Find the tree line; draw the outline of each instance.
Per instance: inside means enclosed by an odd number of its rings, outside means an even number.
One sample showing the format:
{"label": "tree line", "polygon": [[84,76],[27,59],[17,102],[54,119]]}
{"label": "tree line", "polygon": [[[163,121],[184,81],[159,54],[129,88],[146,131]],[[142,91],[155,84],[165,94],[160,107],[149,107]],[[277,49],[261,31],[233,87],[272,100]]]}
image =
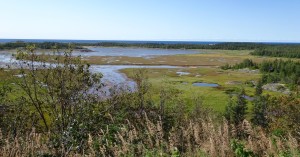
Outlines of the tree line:
{"label": "tree line", "polygon": [[300,47],[297,45],[278,45],[274,46],[267,46],[256,49],[254,50],[256,51],[249,53],[253,55],[264,56],[280,57],[295,58],[300,58]]}
{"label": "tree line", "polygon": [[146,43],[130,43],[110,42],[99,42],[101,43],[87,44],[80,44],[82,45],[86,45],[110,47],[115,47],[113,46],[122,47],[135,47],[154,48],[173,49],[215,49],[234,50],[250,50],[258,48],[262,46],[264,44],[254,43],[233,43],[235,42],[230,43],[226,43],[206,44],[194,44],[178,43],[174,44],[154,43],[150,43],[152,42]]}
{"label": "tree line", "polygon": [[[68,43],[51,42],[34,43],[29,42],[17,41],[15,42],[4,43],[0,44],[0,50],[7,50],[21,48],[25,48],[30,45],[34,45],[33,44],[37,47],[35,48],[44,49],[52,49],[56,48],[61,49],[66,49],[68,48],[70,44]],[[77,49],[81,49],[81,47],[79,46],[74,47]]]}
{"label": "tree line", "polygon": [[[78,49],[83,49],[83,46],[92,46],[115,47],[134,47],[151,48],[174,49],[209,49],[232,50],[254,50],[250,54],[254,55],[263,56],[283,57],[294,58],[300,58],[300,44],[283,44],[261,43],[239,42],[228,42],[212,44],[194,44],[178,43],[174,44],[154,43],[148,42],[150,43],[139,43],[105,42],[100,42],[98,43],[71,43]],[[7,43],[0,44],[0,50],[9,49],[13,49],[22,47],[26,47],[26,45],[35,44],[37,48],[46,49],[50,49],[55,46],[61,49],[66,49],[69,45],[66,43],[51,42],[35,43],[27,43],[20,41],[15,42]]]}
{"label": "tree line", "polygon": [[244,61],[231,66],[227,64],[221,67],[221,68],[225,70],[230,69],[244,69],[242,68],[259,69],[263,74],[262,79],[263,83],[275,83],[280,82],[285,83],[291,86],[292,87],[296,87],[300,85],[300,62],[289,60],[285,61],[280,59],[273,60],[266,60],[261,63],[256,63],[254,62],[250,59],[245,59]]}

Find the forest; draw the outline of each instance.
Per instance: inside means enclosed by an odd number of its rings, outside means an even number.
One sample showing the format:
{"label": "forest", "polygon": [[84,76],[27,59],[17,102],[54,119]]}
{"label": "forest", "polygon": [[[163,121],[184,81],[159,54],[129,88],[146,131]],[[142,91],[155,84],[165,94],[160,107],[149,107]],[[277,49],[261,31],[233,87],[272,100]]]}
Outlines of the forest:
{"label": "forest", "polygon": [[300,85],[300,62],[289,60],[285,61],[280,59],[280,60],[269,61],[269,60],[264,61],[261,63],[255,63],[251,60],[250,59],[246,59],[242,62],[231,66],[227,64],[221,67],[221,68],[226,70],[229,69],[244,69],[242,68],[258,69],[263,73],[262,80],[263,83],[277,83],[279,82],[287,84],[291,87],[295,88]]}
{"label": "forest", "polygon": [[294,58],[300,58],[300,50],[298,46],[294,45],[283,45],[281,46],[277,46],[273,47],[271,46],[267,46],[263,48],[255,49],[255,51],[251,53],[252,55],[265,56],[281,57]]}

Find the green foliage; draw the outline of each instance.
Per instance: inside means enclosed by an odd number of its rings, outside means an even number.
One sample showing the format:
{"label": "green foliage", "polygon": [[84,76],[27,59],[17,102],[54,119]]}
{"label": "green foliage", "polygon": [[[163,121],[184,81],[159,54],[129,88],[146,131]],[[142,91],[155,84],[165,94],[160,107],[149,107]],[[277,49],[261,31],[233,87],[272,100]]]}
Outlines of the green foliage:
{"label": "green foliage", "polygon": [[0,104],[4,103],[6,97],[9,92],[11,92],[12,88],[11,90],[11,87],[6,84],[1,84],[0,89]]}
{"label": "green foliage", "polygon": [[253,152],[249,150],[245,149],[245,146],[237,141],[238,140],[232,140],[231,143],[231,148],[234,152],[236,156],[237,157],[253,157],[255,156]]}
{"label": "green foliage", "polygon": [[298,45],[274,45],[270,46],[267,46],[256,49],[255,51],[251,53],[252,55],[265,56],[279,57],[296,58],[300,58],[300,46]]}
{"label": "green foliage", "polygon": [[260,72],[264,73],[261,80],[263,84],[270,83],[275,83],[280,82],[288,84],[292,89],[298,88],[296,87],[300,85],[300,62],[290,60],[286,61],[279,59],[281,60],[267,61],[263,61],[262,63],[258,64],[252,62],[252,60],[247,59],[242,62],[232,66],[226,65],[222,67],[221,68],[225,70],[230,69],[238,69],[245,68],[260,69]]}
{"label": "green foliage", "polygon": [[225,67],[220,67],[223,69],[242,69],[244,68],[257,69],[258,67],[259,66],[250,59],[246,59],[244,60],[243,61],[243,62],[237,64],[232,66],[225,65]]}
{"label": "green foliage", "polygon": [[86,45],[110,47],[116,47],[114,46],[123,47],[136,47],[155,48],[174,49],[213,49],[232,50],[252,50],[260,48],[263,48],[271,45],[274,46],[271,44],[251,43],[243,42],[228,42],[212,44],[197,44],[181,43],[171,44],[173,43],[168,44],[158,43],[131,43],[113,42],[101,42],[99,43],[92,44],[92,43],[79,44],[82,45]]}
{"label": "green foliage", "polygon": [[284,96],[280,97],[275,97],[269,100],[268,103],[267,116],[270,130],[286,134],[290,132],[296,137],[299,139],[300,137],[299,133],[300,131],[300,127],[299,129],[300,123],[300,100],[294,96]]}
{"label": "green foliage", "polygon": [[243,88],[236,96],[232,97],[226,107],[225,116],[229,122],[231,122],[237,126],[238,125],[242,123],[245,118],[247,107],[247,103],[244,97],[245,96],[245,92]]}
{"label": "green foliage", "polygon": [[[69,149],[71,146],[81,151],[85,145],[87,137],[87,134],[96,129],[96,125],[91,124],[99,119],[99,117],[97,112],[101,106],[97,104],[98,102],[98,95],[90,92],[92,87],[95,90],[101,87],[99,82],[102,75],[92,74],[89,70],[89,65],[82,62],[79,57],[74,57],[70,54],[73,52],[71,47],[65,51],[63,56],[57,56],[55,63],[48,63],[39,58],[35,53],[36,45],[31,45],[26,47],[26,51],[18,50],[18,68],[17,73],[22,77],[15,81],[15,82],[21,94],[17,95],[16,101],[11,103],[9,107],[11,112],[6,115],[7,122],[10,122],[9,128],[17,132],[21,132],[32,128],[32,124],[39,132],[52,132],[52,143],[54,147]],[[35,62],[35,60],[39,60],[41,62]]]}
{"label": "green foliage", "polygon": [[256,96],[260,96],[262,94],[263,90],[262,86],[263,86],[262,80],[260,78],[260,81],[259,79],[255,88],[255,94]]}
{"label": "green foliage", "polygon": [[267,115],[268,103],[268,96],[264,96],[262,95],[263,91],[262,86],[263,85],[261,80],[260,79],[257,83],[255,90],[255,98],[253,102],[253,106],[252,111],[253,117],[252,115],[251,122],[255,125],[260,126],[264,128],[266,128],[268,125]]}
{"label": "green foliage", "polygon": [[219,68],[222,68],[220,69],[227,70],[233,68],[227,63]]}
{"label": "green foliage", "polygon": [[268,113],[268,98],[267,96],[257,95],[254,100],[253,104],[252,113],[253,115],[251,120],[254,125],[260,126],[264,128],[267,128],[268,126],[267,111]]}
{"label": "green foliage", "polygon": [[230,98],[230,99],[226,107],[225,106],[225,110],[224,117],[228,120],[226,121],[232,122],[233,120],[234,109],[236,104],[235,103],[233,99],[234,98]]}
{"label": "green foliage", "polygon": [[281,81],[281,82],[289,84],[293,86],[294,85],[300,85],[300,62],[291,61],[291,60],[286,61],[280,60],[275,60],[273,61],[265,61],[261,63],[259,67],[261,72],[264,73],[263,79],[263,83],[272,82],[277,82]]}
{"label": "green foliage", "polygon": [[172,150],[171,155],[171,157],[180,157],[180,153],[178,149],[176,147]]}
{"label": "green foliage", "polygon": [[7,110],[7,106],[8,108],[7,104],[9,100],[7,98],[8,93],[10,93],[12,89],[6,84],[0,84],[0,126],[7,126],[6,123],[7,123],[4,118],[5,117],[5,113]]}
{"label": "green foliage", "polygon": [[145,94],[149,91],[150,85],[148,81],[147,74],[146,76],[147,71],[144,69],[140,69],[136,71],[133,77],[133,80],[136,82],[137,86],[137,93],[135,94],[139,95],[136,97],[139,99],[137,99],[139,106],[140,110],[141,109],[142,111],[145,106],[145,96],[146,96]]}
{"label": "green foliage", "polygon": [[[69,44],[67,43],[51,42],[34,43],[29,42],[29,43],[24,42],[20,41],[16,41],[18,42],[12,42],[0,44],[0,50],[7,50],[19,48],[25,48],[25,50],[27,46],[34,45],[37,47],[35,48],[44,49],[67,49],[69,48]],[[80,49],[83,47],[77,46],[76,45],[76,49]]]}

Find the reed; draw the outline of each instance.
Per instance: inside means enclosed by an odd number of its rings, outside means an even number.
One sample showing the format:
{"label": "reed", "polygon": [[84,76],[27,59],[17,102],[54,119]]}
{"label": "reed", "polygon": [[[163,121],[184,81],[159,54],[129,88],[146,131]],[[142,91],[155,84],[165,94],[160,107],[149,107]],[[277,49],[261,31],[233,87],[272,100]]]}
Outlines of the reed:
{"label": "reed", "polygon": [[[88,144],[85,150],[79,153],[76,149],[70,149],[58,150],[49,145],[51,133],[46,134],[36,133],[35,129],[25,135],[18,134],[14,137],[12,134],[4,135],[0,134],[1,147],[0,152],[1,156],[9,157],[12,156],[18,157],[25,156],[60,155],[67,156],[153,156],[168,156],[172,155],[191,156],[220,156],[224,157],[229,156],[238,156],[232,146],[232,141],[236,139],[235,134],[236,129],[225,120],[220,124],[216,124],[210,119],[206,120],[202,119],[195,120],[191,120],[176,128],[172,128],[170,132],[164,132],[162,119],[155,121],[150,120],[145,112],[138,124],[134,124],[129,121],[120,127],[119,131],[113,134],[109,129],[104,130],[100,129],[97,135],[93,135],[89,134]],[[264,129],[259,127],[253,127],[248,121],[244,120],[242,130],[246,136],[242,139],[238,140],[239,144],[243,146],[243,152],[247,151],[259,156],[281,156],[285,154],[289,154],[293,156],[299,155],[299,144],[296,139],[289,134],[286,138],[273,136],[264,131]],[[137,127],[137,125],[142,126],[144,127]]]}

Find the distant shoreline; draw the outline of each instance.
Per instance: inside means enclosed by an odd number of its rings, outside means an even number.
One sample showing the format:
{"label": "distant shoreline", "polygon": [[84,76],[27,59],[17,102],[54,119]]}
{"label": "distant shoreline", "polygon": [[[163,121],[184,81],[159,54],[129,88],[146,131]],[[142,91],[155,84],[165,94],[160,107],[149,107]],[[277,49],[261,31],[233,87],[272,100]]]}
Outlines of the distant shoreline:
{"label": "distant shoreline", "polygon": [[206,44],[214,44],[223,43],[225,42],[209,41],[151,41],[133,40],[69,40],[51,39],[0,39],[0,43],[5,43],[21,41],[24,42],[31,42],[38,43],[49,42],[68,43],[84,43],[82,44],[89,43],[111,43],[118,43],[135,44],[145,44],[149,43],[162,44]]}
{"label": "distant shoreline", "polygon": [[249,42],[243,41],[239,42],[227,41],[154,41],[148,40],[150,41],[142,40],[71,40],[51,39],[0,39],[0,43],[7,43],[20,41],[28,43],[32,42],[35,43],[51,42],[66,43],[74,43],[85,44],[92,43],[90,44],[99,43],[108,43],[106,42],[113,43],[117,43],[136,44],[147,44],[151,43],[156,44],[184,44],[203,45],[217,44],[224,43],[245,43],[272,44],[300,44],[300,42]]}

